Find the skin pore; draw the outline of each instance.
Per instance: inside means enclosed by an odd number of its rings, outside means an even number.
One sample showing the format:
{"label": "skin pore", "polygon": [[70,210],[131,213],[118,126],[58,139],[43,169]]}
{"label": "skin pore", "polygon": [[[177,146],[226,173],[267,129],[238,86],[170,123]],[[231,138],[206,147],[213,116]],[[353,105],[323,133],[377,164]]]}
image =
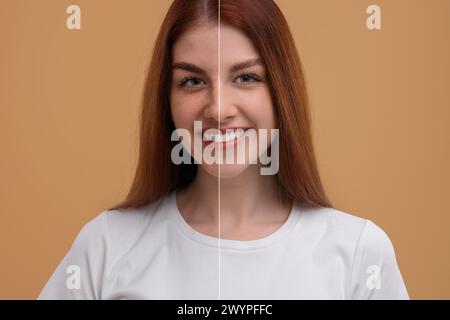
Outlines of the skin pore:
{"label": "skin pore", "polygon": [[[238,30],[226,25],[220,25],[220,58],[219,60],[218,24],[205,22],[197,25],[183,34],[173,46],[173,72],[170,97],[171,112],[176,128],[185,128],[194,136],[194,120],[201,120],[203,128],[222,128],[241,127],[259,129],[267,129],[276,128],[276,120],[269,89],[265,77],[265,70],[257,52],[248,38]],[[181,215],[192,228],[206,235],[235,240],[253,240],[265,237],[276,231],[287,220],[293,203],[283,195],[278,188],[275,175],[261,175],[259,164],[249,164],[247,160],[245,164],[219,164],[198,164],[197,174],[193,182],[186,187],[177,191],[176,202]],[[220,220],[219,217],[219,191],[220,193]],[[221,152],[227,152],[224,147]]]}

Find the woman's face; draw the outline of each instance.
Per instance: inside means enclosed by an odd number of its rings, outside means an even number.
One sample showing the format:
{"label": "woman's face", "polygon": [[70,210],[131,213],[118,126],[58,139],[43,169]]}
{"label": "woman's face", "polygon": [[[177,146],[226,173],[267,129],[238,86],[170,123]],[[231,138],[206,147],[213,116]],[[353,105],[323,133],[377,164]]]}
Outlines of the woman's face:
{"label": "woman's face", "polygon": [[[265,151],[270,143],[270,138],[262,146],[257,137],[266,129],[270,135],[270,129],[276,128],[275,117],[263,64],[259,60],[259,56],[249,39],[237,29],[224,25],[220,27],[220,51],[219,47],[219,30],[217,24],[203,24],[184,33],[174,45],[172,56],[173,65],[170,101],[172,117],[176,128],[189,130],[192,145],[186,145],[189,152],[204,170],[213,176],[219,176],[219,165],[204,157],[207,154],[220,159],[220,177],[224,178],[237,176],[246,170],[250,165],[254,165],[257,154],[251,146],[258,146],[258,154]],[[194,131],[194,121],[201,121],[202,132]],[[238,154],[244,157],[244,161],[237,161]],[[228,136],[220,135],[219,126],[222,133],[229,132]],[[250,132],[258,134],[253,136]],[[245,136],[239,136],[244,132]]]}

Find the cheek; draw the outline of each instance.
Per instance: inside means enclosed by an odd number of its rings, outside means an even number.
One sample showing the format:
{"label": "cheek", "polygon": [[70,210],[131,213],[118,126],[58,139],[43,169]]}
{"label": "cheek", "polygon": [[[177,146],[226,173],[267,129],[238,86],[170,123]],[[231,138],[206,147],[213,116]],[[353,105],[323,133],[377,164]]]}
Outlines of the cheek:
{"label": "cheek", "polygon": [[276,124],[275,117],[274,109],[272,103],[270,95],[267,89],[261,88],[260,90],[256,90],[247,94],[243,95],[241,101],[241,105],[242,109],[246,116],[256,127],[261,128],[274,128]]}
{"label": "cheek", "polygon": [[195,95],[190,95],[178,93],[171,93],[170,103],[170,107],[173,120],[177,128],[184,128],[189,129],[193,127],[193,123],[199,116],[201,109],[201,98]]}

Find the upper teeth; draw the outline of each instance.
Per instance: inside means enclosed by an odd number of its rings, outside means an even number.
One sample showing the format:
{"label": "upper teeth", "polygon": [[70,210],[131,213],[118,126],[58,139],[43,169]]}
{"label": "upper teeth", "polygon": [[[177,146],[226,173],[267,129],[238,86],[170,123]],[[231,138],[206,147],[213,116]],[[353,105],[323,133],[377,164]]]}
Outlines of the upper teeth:
{"label": "upper teeth", "polygon": [[221,142],[225,142],[230,141],[236,138],[238,138],[244,135],[244,129],[236,129],[238,130],[233,130],[233,131],[222,134],[218,132],[214,134],[209,133],[205,132],[203,135],[203,140],[208,141]]}

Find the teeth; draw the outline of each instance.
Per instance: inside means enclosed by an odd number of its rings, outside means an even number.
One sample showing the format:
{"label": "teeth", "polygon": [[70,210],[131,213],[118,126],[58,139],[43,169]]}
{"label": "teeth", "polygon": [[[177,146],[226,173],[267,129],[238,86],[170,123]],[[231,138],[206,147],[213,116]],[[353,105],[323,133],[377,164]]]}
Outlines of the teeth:
{"label": "teeth", "polygon": [[203,138],[203,140],[208,141],[212,141],[220,143],[221,142],[227,142],[240,137],[244,135],[244,130],[242,129],[238,129],[224,134],[217,133],[217,134],[204,133]]}

